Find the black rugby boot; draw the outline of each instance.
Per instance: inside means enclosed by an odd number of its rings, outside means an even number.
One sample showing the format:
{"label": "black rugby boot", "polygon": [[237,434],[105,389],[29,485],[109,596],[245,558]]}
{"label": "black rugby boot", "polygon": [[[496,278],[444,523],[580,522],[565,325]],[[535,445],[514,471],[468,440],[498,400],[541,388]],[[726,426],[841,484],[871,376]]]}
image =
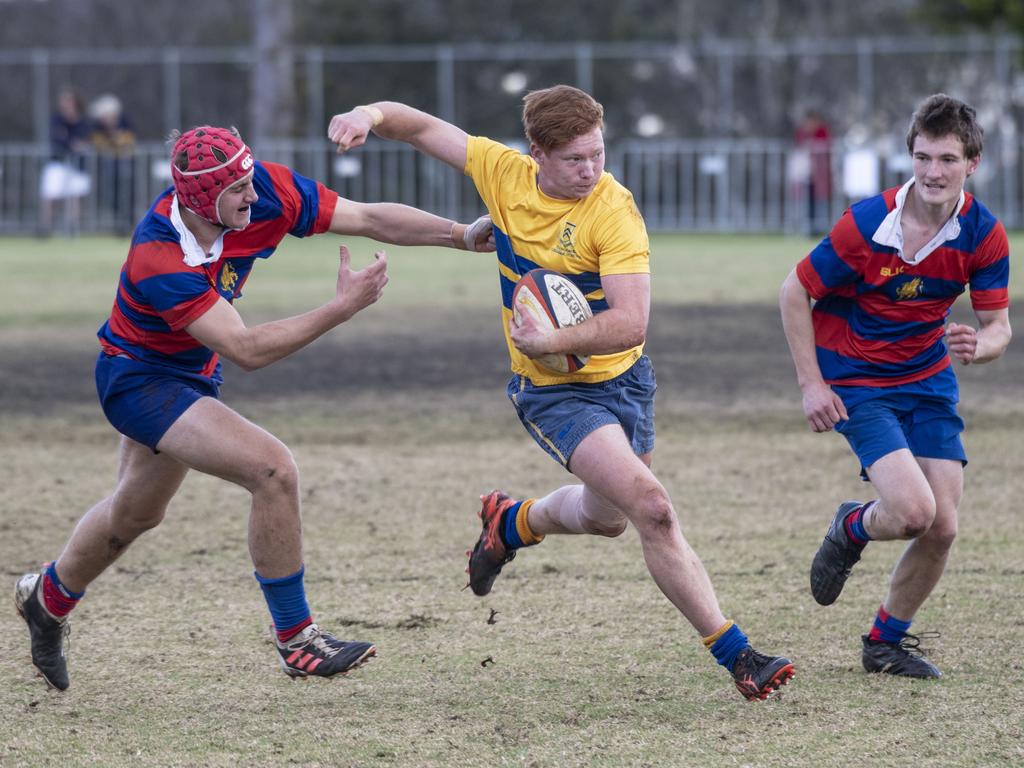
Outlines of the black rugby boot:
{"label": "black rugby boot", "polygon": [[862,636],[863,647],[862,662],[865,670],[870,673],[880,673],[922,679],[941,679],[942,673],[936,666],[925,658],[926,652],[920,648],[920,635],[906,634],[901,641],[895,643],[871,640],[867,634]]}
{"label": "black rugby boot", "polygon": [[853,501],[846,501],[839,506],[823,541],[813,559],[810,571],[810,584],[813,597],[820,604],[826,606],[835,602],[842,590],[853,566],[859,561],[864,547],[853,541],[846,531],[845,520],[849,513],[861,506],[861,502]]}
{"label": "black rugby boot", "polygon": [[40,573],[22,575],[15,587],[15,607],[28,626],[31,643],[31,655],[33,663],[48,685],[62,691],[67,689],[70,684],[64,648],[64,639],[70,634],[70,625],[67,616],[60,619],[54,617],[45,609],[40,592],[43,580]]}

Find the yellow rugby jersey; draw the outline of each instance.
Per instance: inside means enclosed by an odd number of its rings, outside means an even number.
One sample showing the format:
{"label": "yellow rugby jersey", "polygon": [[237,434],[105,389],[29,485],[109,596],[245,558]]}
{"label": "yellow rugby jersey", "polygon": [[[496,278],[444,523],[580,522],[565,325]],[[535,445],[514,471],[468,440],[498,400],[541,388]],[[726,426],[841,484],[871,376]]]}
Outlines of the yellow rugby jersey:
{"label": "yellow rugby jersey", "polygon": [[534,268],[552,269],[569,277],[586,297],[594,315],[609,308],[599,281],[602,275],[650,273],[647,230],[630,192],[605,171],[592,193],[582,200],[560,200],[541,193],[536,180],[537,164],[531,157],[485,137],[469,137],[465,174],[471,177],[493,220],[501,287],[503,327],[514,373],[529,377],[534,384],[546,385],[570,382],[589,383],[608,380],[626,371],[643,353],[643,344],[620,353],[592,356],[587,365],[573,374],[560,374],[539,366],[516,349],[509,335],[513,289],[521,276]]}

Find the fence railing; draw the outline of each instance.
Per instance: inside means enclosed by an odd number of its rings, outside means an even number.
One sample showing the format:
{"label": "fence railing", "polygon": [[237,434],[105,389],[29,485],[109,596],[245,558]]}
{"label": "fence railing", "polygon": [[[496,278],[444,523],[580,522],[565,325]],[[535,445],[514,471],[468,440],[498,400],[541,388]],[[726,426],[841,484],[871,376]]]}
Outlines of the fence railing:
{"label": "fence railing", "polygon": [[[823,233],[851,201],[906,180],[911,174],[907,151],[879,152],[870,147],[801,149],[789,142],[769,140],[631,140],[608,145],[608,169],[631,190],[651,231]],[[129,233],[158,193],[170,184],[166,145],[160,143],[140,144],[128,158],[85,154],[64,165],[52,161],[47,148],[34,144],[0,144],[0,234]],[[338,157],[326,141],[317,140],[266,141],[256,149],[260,159],[286,163],[300,173],[322,181],[344,197],[365,202],[401,202],[461,220],[472,220],[484,210],[471,182],[456,171],[405,146],[373,140],[355,152]],[[1021,142],[1007,147],[990,142],[978,173],[969,180],[969,188],[1010,228],[1024,228],[1024,166]]]}
{"label": "fence railing", "polygon": [[[935,35],[884,34],[883,29],[861,37],[830,35],[726,38],[715,35],[693,40],[467,42],[435,45],[275,45],[271,56],[257,45],[165,47],[92,47],[16,48],[13,43],[0,46],[0,102],[9,105],[0,132],[0,141],[48,141],[53,100],[62,84],[73,84],[91,97],[112,92],[120,95],[138,136],[151,140],[194,124],[237,124],[254,144],[271,137],[320,137],[334,110],[385,98],[414,104],[472,132],[490,136],[510,129],[508,119],[519,111],[523,90],[570,82],[597,96],[609,108],[605,118],[614,135],[639,137],[636,118],[648,112],[664,120],[664,137],[719,136],[730,138],[791,135],[796,118],[812,106],[822,110],[835,135],[843,135],[857,124],[873,130],[903,129],[915,103],[937,89],[971,101],[993,133],[1018,133],[1024,99],[1020,92],[1024,40],[1011,34]],[[40,22],[45,25],[46,13],[59,13],[58,3],[38,3]],[[268,75],[281,80],[279,88],[267,88]],[[503,84],[507,74],[521,81],[521,86]],[[613,105],[627,92],[628,108]]]}

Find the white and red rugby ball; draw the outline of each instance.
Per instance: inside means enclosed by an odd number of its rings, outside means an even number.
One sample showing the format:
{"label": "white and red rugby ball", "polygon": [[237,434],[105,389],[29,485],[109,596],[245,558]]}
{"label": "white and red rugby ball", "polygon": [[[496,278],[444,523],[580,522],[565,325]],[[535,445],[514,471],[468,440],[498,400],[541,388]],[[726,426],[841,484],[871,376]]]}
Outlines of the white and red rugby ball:
{"label": "white and red rugby ball", "polygon": [[[563,274],[548,269],[534,269],[523,275],[517,283],[512,296],[513,321],[519,325],[524,314],[529,316],[543,329],[550,330],[579,324],[592,316],[592,311],[583,293]],[[570,373],[578,371],[588,363],[590,356],[570,354],[566,355],[552,354],[536,358],[535,362],[555,372]]]}

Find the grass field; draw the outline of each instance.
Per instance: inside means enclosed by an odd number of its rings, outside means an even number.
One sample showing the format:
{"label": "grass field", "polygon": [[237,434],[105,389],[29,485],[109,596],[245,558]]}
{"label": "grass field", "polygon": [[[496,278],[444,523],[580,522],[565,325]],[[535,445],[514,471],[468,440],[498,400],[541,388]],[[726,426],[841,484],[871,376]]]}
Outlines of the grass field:
{"label": "grass field", "polygon": [[[223,399],[288,442],[302,469],[308,591],[319,622],[340,635],[376,642],[380,658],[341,681],[290,682],[277,668],[262,600],[245,550],[246,493],[196,473],[188,478],[162,525],[142,538],[95,584],[75,614],[70,653],[71,690],[58,695],[33,674],[24,627],[9,604],[0,617],[0,766],[825,766],[1011,766],[1024,764],[1024,667],[1016,654],[1024,628],[1024,458],[1024,361],[1016,341],[1002,361],[961,371],[969,464],[958,544],[945,577],[914,625],[942,632],[931,644],[945,679],[929,683],[868,676],[860,669],[859,648],[901,545],[872,544],[837,605],[820,609],[808,594],[806,569],[838,501],[869,494],[841,437],[807,432],[775,305],[777,286],[810,242],[786,237],[655,237],[654,306],[648,347],[659,376],[656,471],[673,496],[687,536],[705,562],[725,609],[763,650],[790,655],[798,675],[779,697],[762,704],[745,703],[646,573],[634,531],[616,540],[559,536],[521,554],[483,600],[464,590],[464,551],[477,537],[476,496],[495,487],[526,496],[545,493],[570,479],[524,433],[503,395],[507,366],[497,315],[495,271],[490,257],[436,250],[390,249],[392,280],[381,303],[289,359],[255,374],[229,369]],[[76,519],[115,483],[117,441],[94,400],[95,331],[108,312],[126,245],[122,240],[75,240],[0,240],[0,458],[6,471],[0,490],[0,563],[7,584],[58,553]],[[288,244],[254,271],[238,309],[251,322],[308,308],[329,297],[336,268],[335,243],[325,238]],[[355,240],[356,262],[365,263],[374,246]],[[1018,269],[1011,291],[1020,307],[1024,286]],[[1012,309],[1015,326],[1024,329],[1024,312]]]}

